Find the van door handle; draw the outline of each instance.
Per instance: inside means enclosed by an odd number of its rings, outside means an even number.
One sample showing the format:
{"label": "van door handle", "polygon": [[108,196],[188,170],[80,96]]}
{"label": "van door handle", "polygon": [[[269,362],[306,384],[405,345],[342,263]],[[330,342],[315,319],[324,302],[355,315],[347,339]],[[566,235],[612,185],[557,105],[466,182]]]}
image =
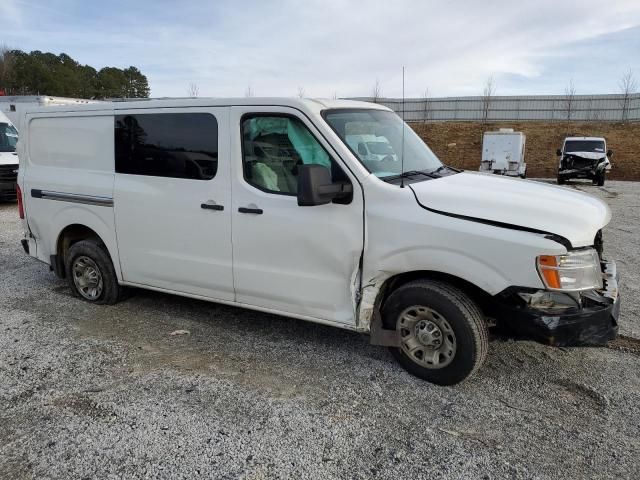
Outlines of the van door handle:
{"label": "van door handle", "polygon": [[238,212],[242,213],[257,214],[263,214],[263,210],[259,208],[252,208],[244,207],[240,207],[239,209],[238,207]]}
{"label": "van door handle", "polygon": [[202,209],[207,209],[219,211],[223,211],[224,210],[224,206],[216,204],[216,203],[212,201],[209,201],[205,203],[200,204]]}

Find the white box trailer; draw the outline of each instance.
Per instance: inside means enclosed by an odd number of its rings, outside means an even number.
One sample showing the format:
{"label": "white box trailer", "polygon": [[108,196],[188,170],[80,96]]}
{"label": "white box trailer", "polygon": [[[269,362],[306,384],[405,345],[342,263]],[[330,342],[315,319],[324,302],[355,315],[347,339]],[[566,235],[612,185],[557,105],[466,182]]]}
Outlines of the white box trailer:
{"label": "white box trailer", "polygon": [[501,129],[496,132],[485,132],[483,138],[482,154],[481,165],[479,171],[484,172],[510,176],[518,176],[522,178],[526,177],[525,149],[526,137],[522,132],[516,132],[512,129]]}

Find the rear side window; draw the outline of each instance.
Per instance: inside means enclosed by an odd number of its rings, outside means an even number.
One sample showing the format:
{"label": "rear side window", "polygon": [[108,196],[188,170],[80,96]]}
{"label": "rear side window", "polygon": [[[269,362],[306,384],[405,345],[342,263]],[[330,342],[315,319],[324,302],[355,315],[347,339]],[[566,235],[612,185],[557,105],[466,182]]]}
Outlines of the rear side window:
{"label": "rear side window", "polygon": [[41,166],[114,172],[114,164],[113,119],[112,115],[94,115],[68,116],[64,114],[58,114],[63,116],[49,116],[24,119],[28,129],[28,163]]}
{"label": "rear side window", "polygon": [[120,173],[151,176],[207,180],[215,177],[218,165],[218,125],[215,117],[207,113],[155,113],[149,114],[117,115],[115,119],[115,171]]}

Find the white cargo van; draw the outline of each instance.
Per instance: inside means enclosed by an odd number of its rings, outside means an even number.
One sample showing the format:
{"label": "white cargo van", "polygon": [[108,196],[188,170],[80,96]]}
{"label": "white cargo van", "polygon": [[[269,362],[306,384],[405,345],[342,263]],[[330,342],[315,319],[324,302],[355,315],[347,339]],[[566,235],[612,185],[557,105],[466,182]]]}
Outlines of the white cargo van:
{"label": "white cargo van", "polygon": [[[397,115],[381,105],[349,101],[249,98],[158,100],[41,109],[27,112],[19,148],[20,213],[24,221],[24,249],[67,280],[75,295],[92,303],[115,304],[125,287],[139,287],[264,311],[370,334],[372,343],[389,346],[400,363],[413,374],[439,384],[457,383],[480,368],[488,349],[487,323],[496,322],[521,336],[556,345],[601,345],[616,335],[619,304],[614,263],[603,259],[601,230],[612,216],[606,204],[592,196],[550,185],[459,171],[445,166]],[[353,134],[374,136],[405,157],[361,159],[346,139]]]}
{"label": "white cargo van", "polygon": [[0,201],[12,200],[16,200],[16,184],[19,165],[18,157],[16,151],[16,147],[18,140],[18,132],[12,123],[4,114],[0,113]]}

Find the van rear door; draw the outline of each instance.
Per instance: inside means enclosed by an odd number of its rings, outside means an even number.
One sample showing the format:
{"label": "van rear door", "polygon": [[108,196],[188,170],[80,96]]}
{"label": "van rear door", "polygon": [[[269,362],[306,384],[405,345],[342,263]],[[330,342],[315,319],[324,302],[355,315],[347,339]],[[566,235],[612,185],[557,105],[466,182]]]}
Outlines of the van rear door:
{"label": "van rear door", "polygon": [[[283,107],[231,107],[232,158],[234,278],[237,302],[309,318],[351,325],[355,325],[355,285],[363,244],[363,200],[361,186],[315,126],[299,110]],[[331,169],[333,180],[351,182],[354,192],[349,202],[303,207],[297,205],[297,171],[302,164],[320,164]]]}
{"label": "van rear door", "polygon": [[234,297],[232,273],[230,173],[227,108],[190,108],[115,110],[115,164],[116,170],[114,196],[116,227],[123,281],[129,283],[160,288],[215,299],[232,301]]}

